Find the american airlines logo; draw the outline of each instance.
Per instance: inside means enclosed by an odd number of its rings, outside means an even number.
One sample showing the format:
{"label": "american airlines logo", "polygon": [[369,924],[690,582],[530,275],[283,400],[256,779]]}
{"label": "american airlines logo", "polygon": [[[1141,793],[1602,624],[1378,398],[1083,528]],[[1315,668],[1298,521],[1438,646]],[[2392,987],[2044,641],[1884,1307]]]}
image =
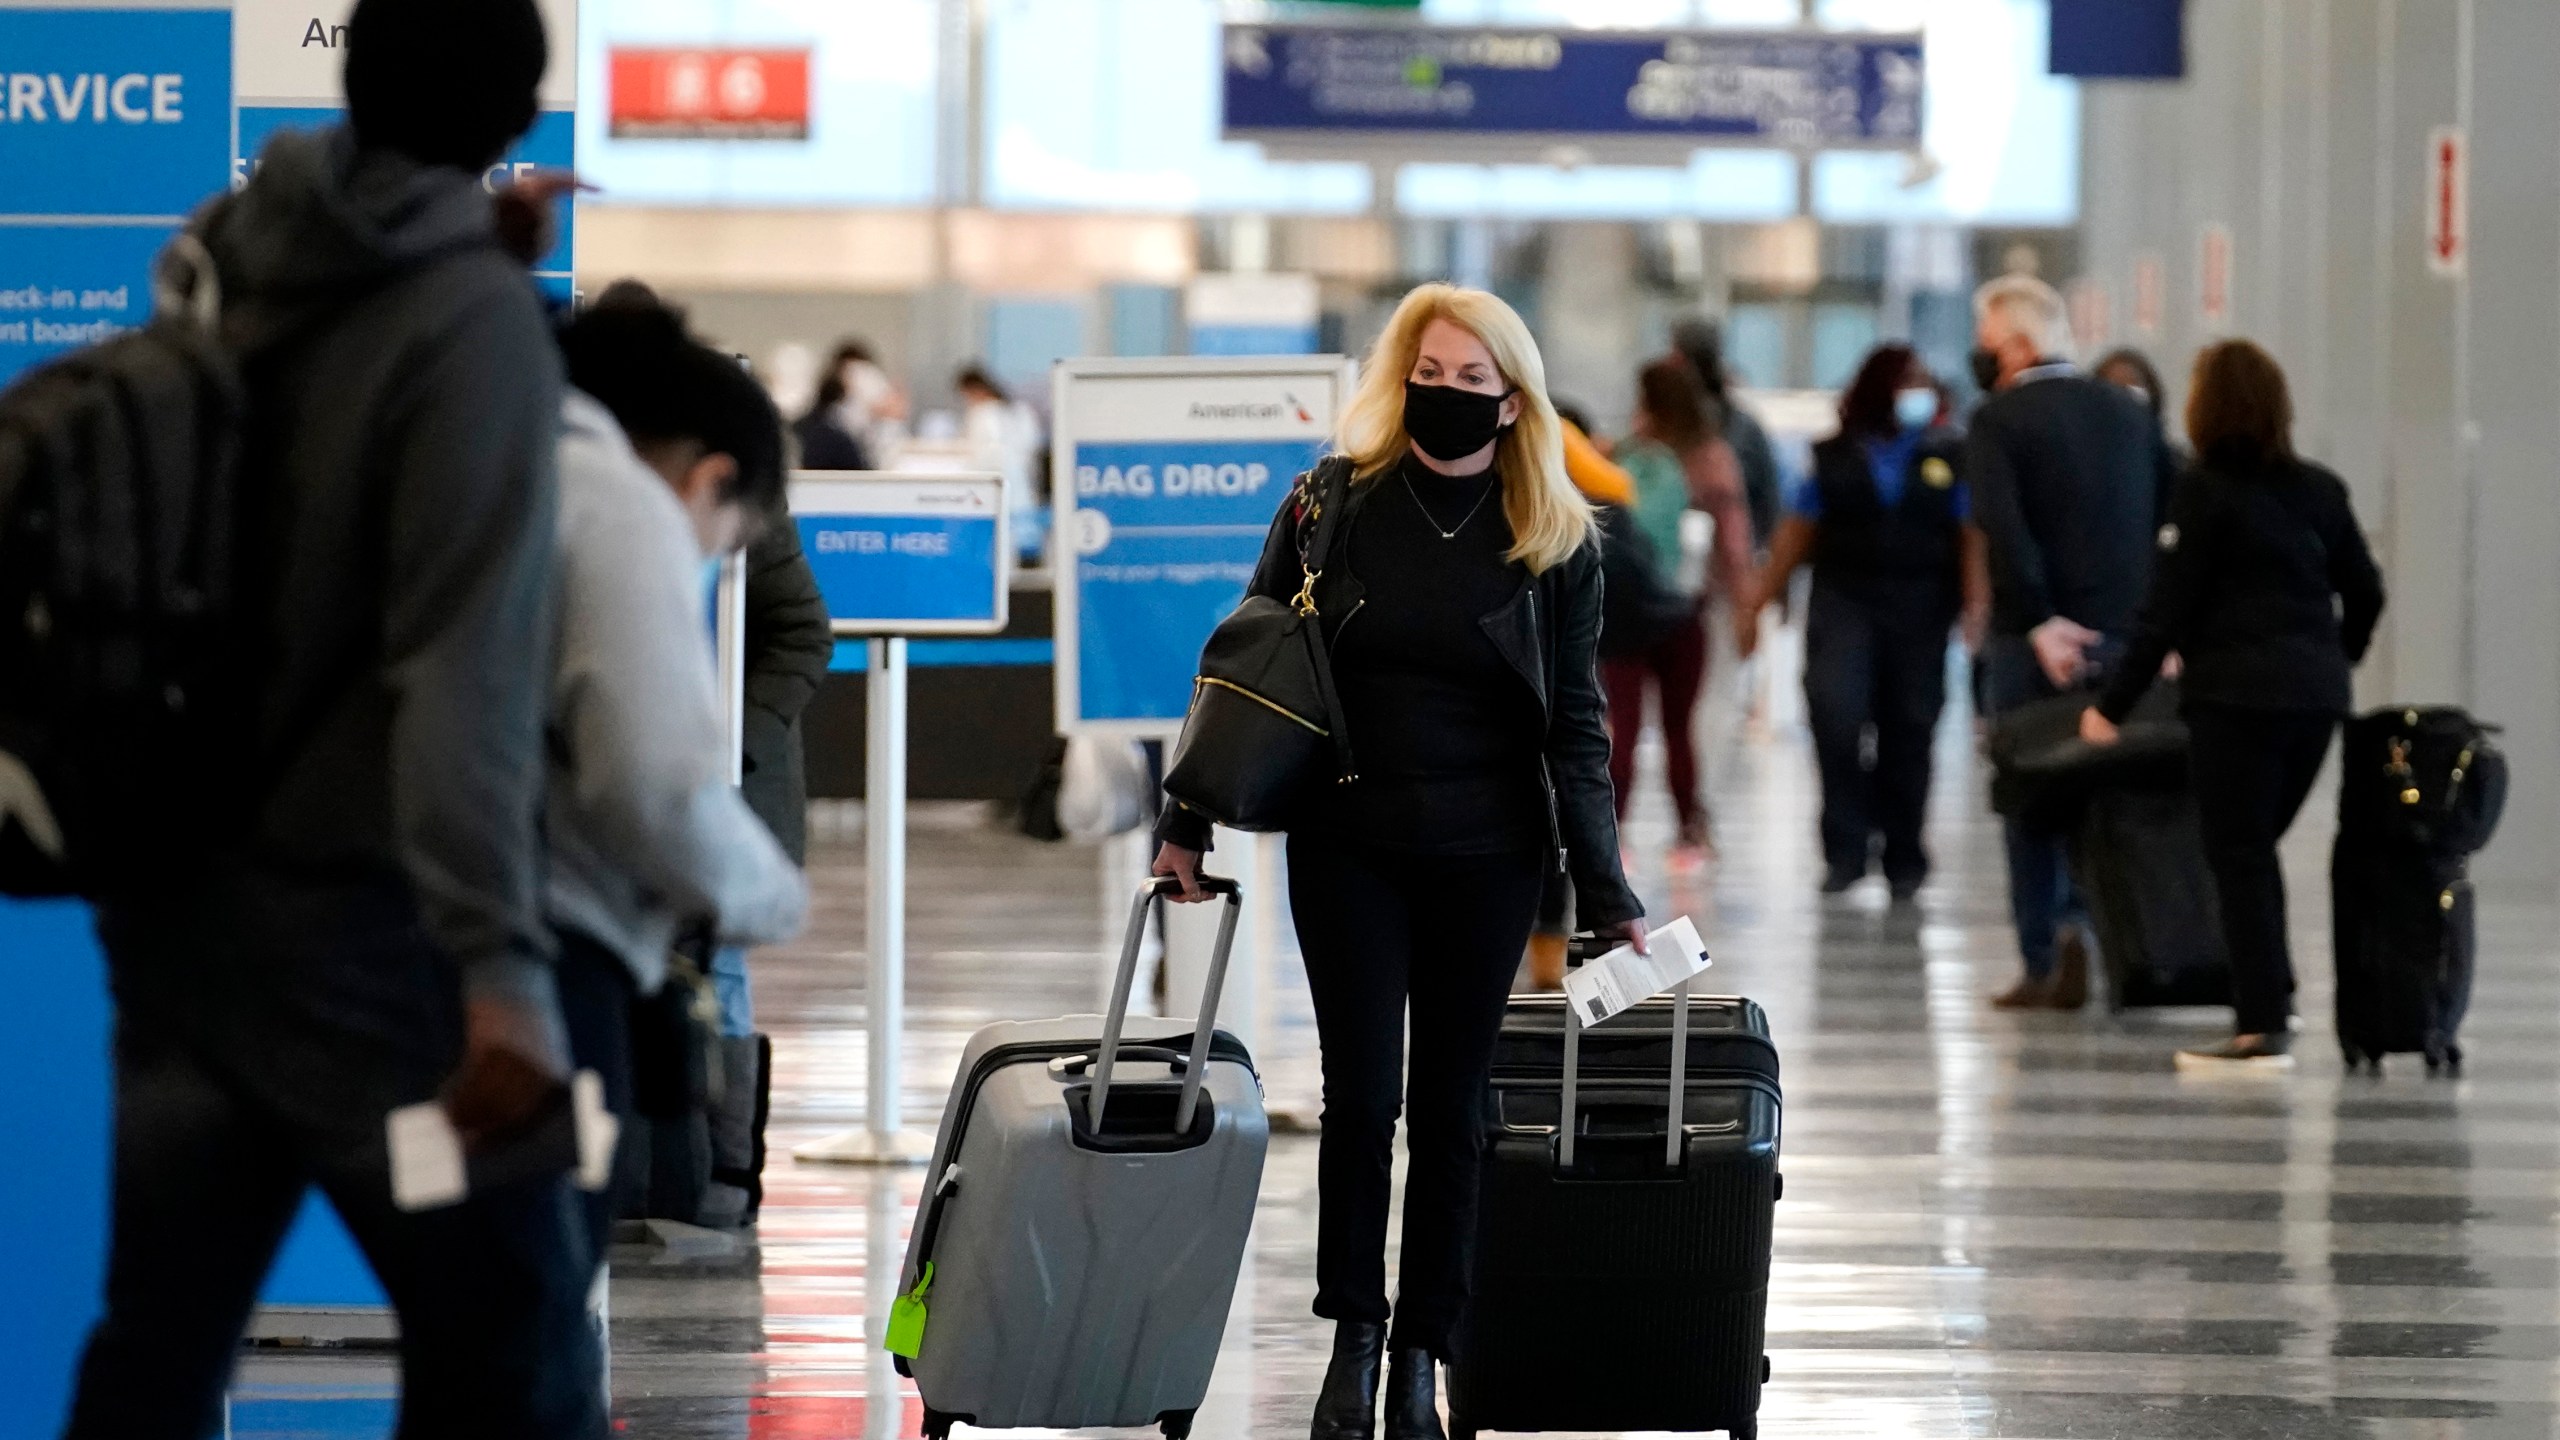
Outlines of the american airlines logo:
{"label": "american airlines logo", "polygon": [[1188,418],[1197,421],[1274,421],[1291,419],[1300,424],[1314,424],[1314,415],[1293,395],[1285,392],[1278,403],[1256,401],[1221,403],[1194,401],[1189,405]]}

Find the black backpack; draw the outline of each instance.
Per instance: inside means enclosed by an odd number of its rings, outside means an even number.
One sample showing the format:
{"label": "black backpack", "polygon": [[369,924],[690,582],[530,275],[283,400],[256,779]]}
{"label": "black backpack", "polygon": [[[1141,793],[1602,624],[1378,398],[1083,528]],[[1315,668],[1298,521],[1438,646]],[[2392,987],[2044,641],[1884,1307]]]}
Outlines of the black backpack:
{"label": "black backpack", "polygon": [[181,236],[161,258],[155,277],[156,318],[147,326],[44,365],[0,392],[0,894],[99,896],[147,878],[157,864],[199,847],[223,810],[210,795],[245,759],[234,744],[240,659],[233,637],[243,387],[237,360],[219,338],[220,296],[212,258],[192,236]]}
{"label": "black backpack", "polygon": [[1697,612],[1696,600],[1683,594],[1667,579],[1663,560],[1628,508],[1611,503],[1596,504],[1604,590],[1599,652],[1605,659],[1642,655],[1691,620]]}
{"label": "black backpack", "polygon": [[2508,760],[2493,740],[2497,729],[2454,707],[2400,707],[2372,712],[2346,723],[2341,749],[2340,832],[2356,841],[2404,846],[2446,857],[2468,856],[2485,847],[2503,815],[2509,784]]}

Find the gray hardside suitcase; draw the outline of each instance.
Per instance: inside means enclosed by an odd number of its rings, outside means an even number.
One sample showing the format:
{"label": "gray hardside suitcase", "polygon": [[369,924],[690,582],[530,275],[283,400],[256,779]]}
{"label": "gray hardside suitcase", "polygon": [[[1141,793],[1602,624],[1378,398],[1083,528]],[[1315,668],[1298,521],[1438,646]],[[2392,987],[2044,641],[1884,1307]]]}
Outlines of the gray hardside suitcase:
{"label": "gray hardside suitcase", "polygon": [[1259,1080],[1245,1046],[1213,1025],[1242,901],[1235,881],[1200,877],[1225,903],[1199,1021],[1127,1019],[1127,1007],[1149,909],[1175,882],[1151,880],[1134,905],[1107,1015],[990,1025],[973,1036],[959,1065],[899,1287],[913,1295],[930,1260],[925,1326],[913,1357],[899,1360],[925,1402],[925,1434],[941,1440],[956,1422],[996,1429],[1159,1426],[1171,1440],[1184,1438],[1207,1392],[1252,1224],[1269,1133]]}

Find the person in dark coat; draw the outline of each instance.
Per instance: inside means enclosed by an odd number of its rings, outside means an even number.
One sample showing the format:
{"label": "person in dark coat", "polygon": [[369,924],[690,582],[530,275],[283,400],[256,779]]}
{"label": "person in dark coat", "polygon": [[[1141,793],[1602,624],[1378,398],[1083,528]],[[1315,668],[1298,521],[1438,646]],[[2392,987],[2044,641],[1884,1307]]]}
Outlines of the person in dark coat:
{"label": "person in dark coat", "polygon": [[2090,371],[2095,378],[2123,389],[2145,407],[2161,431],[2181,473],[2186,467],[2188,457],[2167,429],[2166,392],[2162,378],[2148,357],[2137,348],[2119,347],[2102,357]]}
{"label": "person in dark coat", "polygon": [[[1963,459],[1976,521],[1986,537],[1993,611],[1983,655],[1993,715],[2084,685],[2128,637],[2151,571],[2152,537],[2164,518],[2177,462],[2153,417],[2122,388],[2090,378],[2068,362],[2070,340],[2063,300],[2051,287],[2031,277],[2011,274],[1978,291],[1975,378],[1990,395],[1972,416]],[[2060,833],[2026,821],[2005,820],[2011,902],[2025,976],[1993,1003],[2003,1008],[2077,1009],[2086,999],[2092,941],[2086,910],[2071,884]]]}
{"label": "person in dark coat", "polygon": [[2179,485],[2169,520],[2159,531],[2157,572],[2123,663],[2082,722],[2083,739],[2107,745],[2172,653],[2183,659],[2181,709],[2188,726],[2195,795],[2233,975],[2236,1033],[2229,1042],[2179,1053],[2181,1069],[2289,1068],[2293,974],[2287,940],[2284,884],[2277,849],[2321,769],[2333,733],[2352,704],[2351,671],[2367,650],[2386,599],[2382,581],[2339,477],[2293,453],[2289,389],[2277,363],[2254,343],[2230,340],[2204,350],[2196,364],[2186,422],[2200,461]]}
{"label": "person in dark coat", "polygon": [[[598,1347],[586,1316],[591,1254],[569,1174],[529,1172],[428,1212],[395,1205],[386,1117],[437,1101],[465,1148],[483,1153],[529,1128],[568,1094],[570,1059],[542,893],[544,734],[555,587],[562,369],[524,265],[502,247],[484,175],[533,123],[551,49],[533,0],[362,0],[347,18],[344,125],[275,137],[252,176],[189,224],[219,269],[226,336],[250,353],[242,369],[239,643],[242,733],[230,784],[237,826],[102,900],[97,916],[116,1001],[113,1197],[103,1312],[89,1340],[65,1434],[80,1440],[176,1440],[215,1433],[264,1274],[313,1187],[327,1194],[397,1311],[405,1434],[601,1438],[608,1434]],[[20,1184],[104,1179],[27,1175]]]}
{"label": "person in dark coat", "polygon": [[798,529],[788,516],[776,516],[747,551],[748,572],[745,641],[747,668],[743,790],[748,802],[795,861],[805,864],[807,785],[801,717],[830,672],[836,642],[826,604],[804,553]]}
{"label": "person in dark coat", "polygon": [[[1810,558],[1814,580],[1806,628],[1806,695],[1823,787],[1824,893],[1840,893],[1867,874],[1879,836],[1884,873],[1896,901],[1914,897],[1931,868],[1922,839],[1936,725],[1943,709],[1949,635],[1961,614],[1977,633],[1988,609],[1988,575],[1979,532],[1972,528],[1960,436],[1940,424],[1941,394],[1909,345],[1887,344],[1872,352],[1843,396],[1839,433],[1814,447],[1814,473],[1796,488],[1766,567],[1736,611],[1738,638],[1746,655],[1756,646],[1761,609],[1783,593],[1792,569]],[[1866,757],[1869,732],[1874,736],[1872,769]]]}
{"label": "person in dark coat", "polygon": [[[770,517],[746,552],[747,576],[744,639],[746,669],[742,791],[748,804],[796,865],[807,863],[807,781],[801,716],[830,671],[835,641],[828,613],[793,520],[786,514]],[[708,1221],[753,1224],[760,1207],[764,1146],[759,1098],[769,1086],[765,1039],[756,1033],[746,950],[725,949],[715,953],[711,977],[720,1006],[724,1086],[710,1119],[713,1188],[703,1209]]]}
{"label": "person in dark coat", "polygon": [[809,409],[791,426],[799,451],[798,469],[821,471],[866,471],[875,468],[875,462],[853,391],[852,376],[855,366],[872,363],[872,351],[856,340],[840,345]]}
{"label": "person in dark coat", "polygon": [[[1319,468],[1351,472],[1335,546],[1319,577],[1303,573],[1300,546],[1312,537],[1310,484],[1296,485],[1272,527],[1251,593],[1279,599],[1306,592],[1327,628],[1344,721],[1357,751],[1357,779],[1321,786],[1288,840],[1290,899],[1315,1007],[1324,1065],[1316,1312],[1338,1326],[1310,1431],[1315,1440],[1368,1440],[1378,1425],[1381,1359],[1389,1349],[1386,1440],[1441,1440],[1435,1368],[1455,1343],[1469,1295],[1484,1140],[1482,1110],[1503,1015],[1548,873],[1570,873],[1583,927],[1644,946],[1643,908],[1622,875],[1598,657],[1603,585],[1590,506],[1574,488],[1534,339],[1511,307],[1487,292],[1433,283],[1412,291],[1389,322],[1340,421],[1342,455]],[[1185,902],[1206,900],[1196,879],[1211,832],[1207,817],[1174,802],[1164,809],[1156,873],[1180,877]],[[1398,1114],[1403,1114],[1410,1161],[1396,1295],[1391,1308],[1385,1266]]]}

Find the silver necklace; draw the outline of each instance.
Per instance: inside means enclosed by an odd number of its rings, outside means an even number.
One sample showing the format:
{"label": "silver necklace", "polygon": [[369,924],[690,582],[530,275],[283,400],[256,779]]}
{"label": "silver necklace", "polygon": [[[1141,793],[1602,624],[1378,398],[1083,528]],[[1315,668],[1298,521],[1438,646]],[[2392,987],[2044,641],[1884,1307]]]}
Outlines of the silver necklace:
{"label": "silver necklace", "polygon": [[1444,541],[1453,540],[1460,534],[1480,511],[1498,486],[1498,482],[1489,482],[1475,504],[1455,528],[1442,528],[1413,485],[1409,473],[1399,471],[1400,475],[1419,512],[1423,514],[1427,522]]}

